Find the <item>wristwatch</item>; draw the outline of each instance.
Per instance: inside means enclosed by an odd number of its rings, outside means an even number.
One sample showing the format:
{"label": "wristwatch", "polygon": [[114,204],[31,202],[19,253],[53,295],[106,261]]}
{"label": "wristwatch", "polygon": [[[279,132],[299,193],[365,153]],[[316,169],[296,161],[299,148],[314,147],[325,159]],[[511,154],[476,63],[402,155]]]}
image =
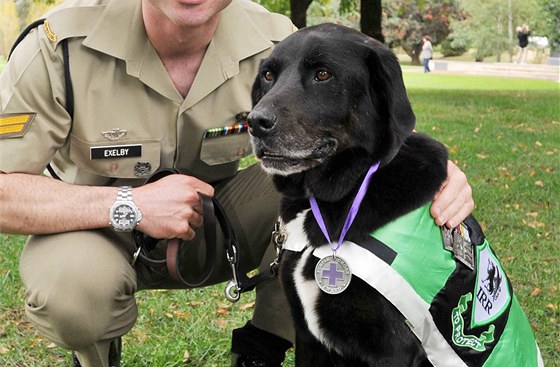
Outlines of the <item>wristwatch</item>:
{"label": "wristwatch", "polygon": [[116,232],[131,232],[140,222],[142,216],[139,210],[132,200],[132,190],[131,186],[123,186],[119,188],[116,201],[110,209],[110,224]]}

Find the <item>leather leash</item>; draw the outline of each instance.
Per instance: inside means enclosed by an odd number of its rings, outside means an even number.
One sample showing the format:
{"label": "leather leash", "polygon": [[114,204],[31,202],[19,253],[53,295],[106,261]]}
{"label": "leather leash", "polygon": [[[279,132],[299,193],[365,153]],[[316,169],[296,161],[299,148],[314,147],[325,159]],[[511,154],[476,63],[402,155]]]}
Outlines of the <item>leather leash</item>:
{"label": "leather leash", "polygon": [[[216,234],[216,223],[218,223],[222,231],[227,259],[231,267],[233,279],[226,286],[225,294],[229,301],[235,302],[239,300],[241,293],[253,290],[258,284],[277,275],[277,259],[271,264],[269,270],[258,274],[250,278],[244,273],[237,239],[225,212],[217,200],[204,195],[200,195],[202,209],[206,251],[205,263],[200,273],[194,279],[188,280],[183,277],[180,272],[181,254],[181,246],[186,242],[179,239],[172,239],[168,240],[165,259],[152,259],[149,254],[155,247],[159,241],[138,231],[133,231],[133,242],[135,249],[132,261],[133,266],[139,260],[153,269],[166,269],[169,275],[176,281],[185,285],[190,288],[200,287],[206,283],[214,271],[217,261],[217,250],[218,242]],[[147,180],[145,184],[151,183],[171,174],[179,174],[177,170],[169,169],[157,172]],[[278,255],[284,238],[276,227],[272,237]]]}

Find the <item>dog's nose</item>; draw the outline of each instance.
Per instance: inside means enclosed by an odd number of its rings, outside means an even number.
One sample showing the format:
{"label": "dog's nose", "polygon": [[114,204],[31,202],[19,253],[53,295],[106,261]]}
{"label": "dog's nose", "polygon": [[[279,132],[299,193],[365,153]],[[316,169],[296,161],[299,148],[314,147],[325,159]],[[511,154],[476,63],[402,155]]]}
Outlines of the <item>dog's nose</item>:
{"label": "dog's nose", "polygon": [[247,120],[249,125],[249,129],[250,133],[254,136],[261,136],[266,134],[272,129],[276,122],[277,118],[274,114],[267,111],[259,110],[254,110],[249,113]]}

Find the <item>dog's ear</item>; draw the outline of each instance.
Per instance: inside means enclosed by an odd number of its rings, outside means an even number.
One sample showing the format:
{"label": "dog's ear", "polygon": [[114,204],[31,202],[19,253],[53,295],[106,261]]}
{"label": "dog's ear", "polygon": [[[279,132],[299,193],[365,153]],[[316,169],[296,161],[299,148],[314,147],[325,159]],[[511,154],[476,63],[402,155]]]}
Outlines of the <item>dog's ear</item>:
{"label": "dog's ear", "polygon": [[383,144],[382,154],[382,163],[387,163],[396,155],[404,141],[413,131],[415,124],[415,117],[407,95],[400,66],[397,58],[391,50],[381,43],[371,38],[366,43],[366,61],[370,77],[370,95],[373,100],[372,104],[377,108],[381,121],[386,122],[376,127],[376,133],[380,135],[376,142]]}

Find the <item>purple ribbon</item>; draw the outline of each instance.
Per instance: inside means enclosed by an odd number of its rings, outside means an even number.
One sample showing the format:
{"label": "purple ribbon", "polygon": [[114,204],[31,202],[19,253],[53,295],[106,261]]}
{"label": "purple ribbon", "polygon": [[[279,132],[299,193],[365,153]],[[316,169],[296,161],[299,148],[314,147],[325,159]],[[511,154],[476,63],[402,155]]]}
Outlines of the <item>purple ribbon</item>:
{"label": "purple ribbon", "polygon": [[333,253],[336,253],[343,241],[357,214],[363,199],[366,193],[372,176],[378,169],[380,163],[378,162],[370,167],[363,180],[348,213],[336,247],[334,248],[328,233],[326,226],[315,197],[312,195],[309,199],[313,214],[321,230],[327,240],[331,246]]}

